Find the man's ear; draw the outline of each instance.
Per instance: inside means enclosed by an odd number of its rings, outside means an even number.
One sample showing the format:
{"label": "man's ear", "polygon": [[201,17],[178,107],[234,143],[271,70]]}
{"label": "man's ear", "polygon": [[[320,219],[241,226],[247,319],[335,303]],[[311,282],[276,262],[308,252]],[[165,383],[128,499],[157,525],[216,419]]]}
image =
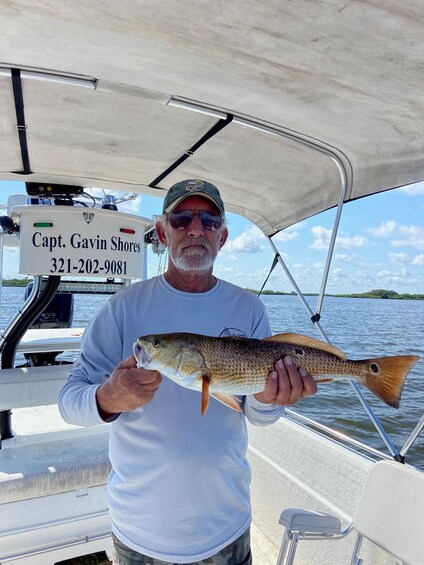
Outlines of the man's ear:
{"label": "man's ear", "polygon": [[222,230],[219,242],[219,251],[223,247],[228,237],[228,230],[226,226],[224,226]]}
{"label": "man's ear", "polygon": [[166,233],[164,227],[164,225],[162,221],[157,221],[155,225],[155,227],[160,243],[166,247],[167,246]]}

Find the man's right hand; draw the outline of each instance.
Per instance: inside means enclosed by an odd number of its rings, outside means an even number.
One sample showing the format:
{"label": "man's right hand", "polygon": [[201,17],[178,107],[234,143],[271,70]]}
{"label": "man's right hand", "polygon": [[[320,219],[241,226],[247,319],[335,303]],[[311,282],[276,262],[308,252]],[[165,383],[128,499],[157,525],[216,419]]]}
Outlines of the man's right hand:
{"label": "man's right hand", "polygon": [[99,413],[104,421],[119,413],[135,409],[149,403],[153,398],[162,380],[161,374],[157,371],[148,370],[141,368],[137,368],[134,356],[131,356],[120,362],[114,370],[112,374],[97,390],[96,396]]}

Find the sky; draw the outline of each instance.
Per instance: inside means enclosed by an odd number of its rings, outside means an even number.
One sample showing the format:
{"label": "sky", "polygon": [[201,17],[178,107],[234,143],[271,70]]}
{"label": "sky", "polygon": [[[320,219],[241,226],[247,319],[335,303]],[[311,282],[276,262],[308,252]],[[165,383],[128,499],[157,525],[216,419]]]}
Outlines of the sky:
{"label": "sky", "polygon": [[[327,294],[359,293],[382,288],[395,291],[399,293],[424,294],[424,181],[345,204],[327,285]],[[273,240],[301,291],[305,293],[319,292],[332,228],[336,211],[330,210],[300,223],[277,234]],[[260,289],[268,274],[272,264],[274,253],[262,232],[246,219],[233,214],[227,214],[229,237],[215,264],[215,275],[245,288]],[[119,210],[148,217],[161,213],[162,199],[144,196],[120,205]],[[25,276],[18,273],[18,248],[3,247],[3,279]],[[277,265],[266,285],[267,290],[290,292],[294,290],[281,267]],[[6,205],[9,194],[25,194],[25,183],[0,181],[0,205]],[[164,259],[148,251],[148,276],[155,275],[164,267]],[[7,214],[4,207],[0,215]]]}

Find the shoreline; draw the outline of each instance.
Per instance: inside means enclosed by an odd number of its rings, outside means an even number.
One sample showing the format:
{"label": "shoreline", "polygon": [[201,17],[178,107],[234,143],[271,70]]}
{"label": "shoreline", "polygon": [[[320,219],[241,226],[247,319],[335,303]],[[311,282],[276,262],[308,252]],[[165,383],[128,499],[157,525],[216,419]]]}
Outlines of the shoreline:
{"label": "shoreline", "polygon": [[[383,289],[378,289],[360,293],[353,293],[331,294],[326,293],[325,296],[329,297],[346,298],[363,298],[396,300],[424,300],[424,294],[412,294],[406,293],[400,294],[393,290]],[[2,279],[2,287],[26,287],[33,279]],[[288,292],[268,290],[264,290],[260,295],[272,295],[293,296],[297,296],[294,291]],[[319,293],[303,293],[304,296],[319,296]],[[257,290],[247,288],[245,289],[255,294],[260,292]]]}

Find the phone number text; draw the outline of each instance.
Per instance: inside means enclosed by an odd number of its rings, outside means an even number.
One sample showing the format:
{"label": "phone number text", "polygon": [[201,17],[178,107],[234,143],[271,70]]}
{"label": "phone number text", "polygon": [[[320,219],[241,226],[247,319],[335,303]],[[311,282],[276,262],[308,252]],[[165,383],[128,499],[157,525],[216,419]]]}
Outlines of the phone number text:
{"label": "phone number text", "polygon": [[82,259],[76,260],[60,258],[51,258],[50,274],[82,274],[115,275],[127,275],[127,265],[126,261],[120,260],[108,260],[100,261],[97,259]]}

